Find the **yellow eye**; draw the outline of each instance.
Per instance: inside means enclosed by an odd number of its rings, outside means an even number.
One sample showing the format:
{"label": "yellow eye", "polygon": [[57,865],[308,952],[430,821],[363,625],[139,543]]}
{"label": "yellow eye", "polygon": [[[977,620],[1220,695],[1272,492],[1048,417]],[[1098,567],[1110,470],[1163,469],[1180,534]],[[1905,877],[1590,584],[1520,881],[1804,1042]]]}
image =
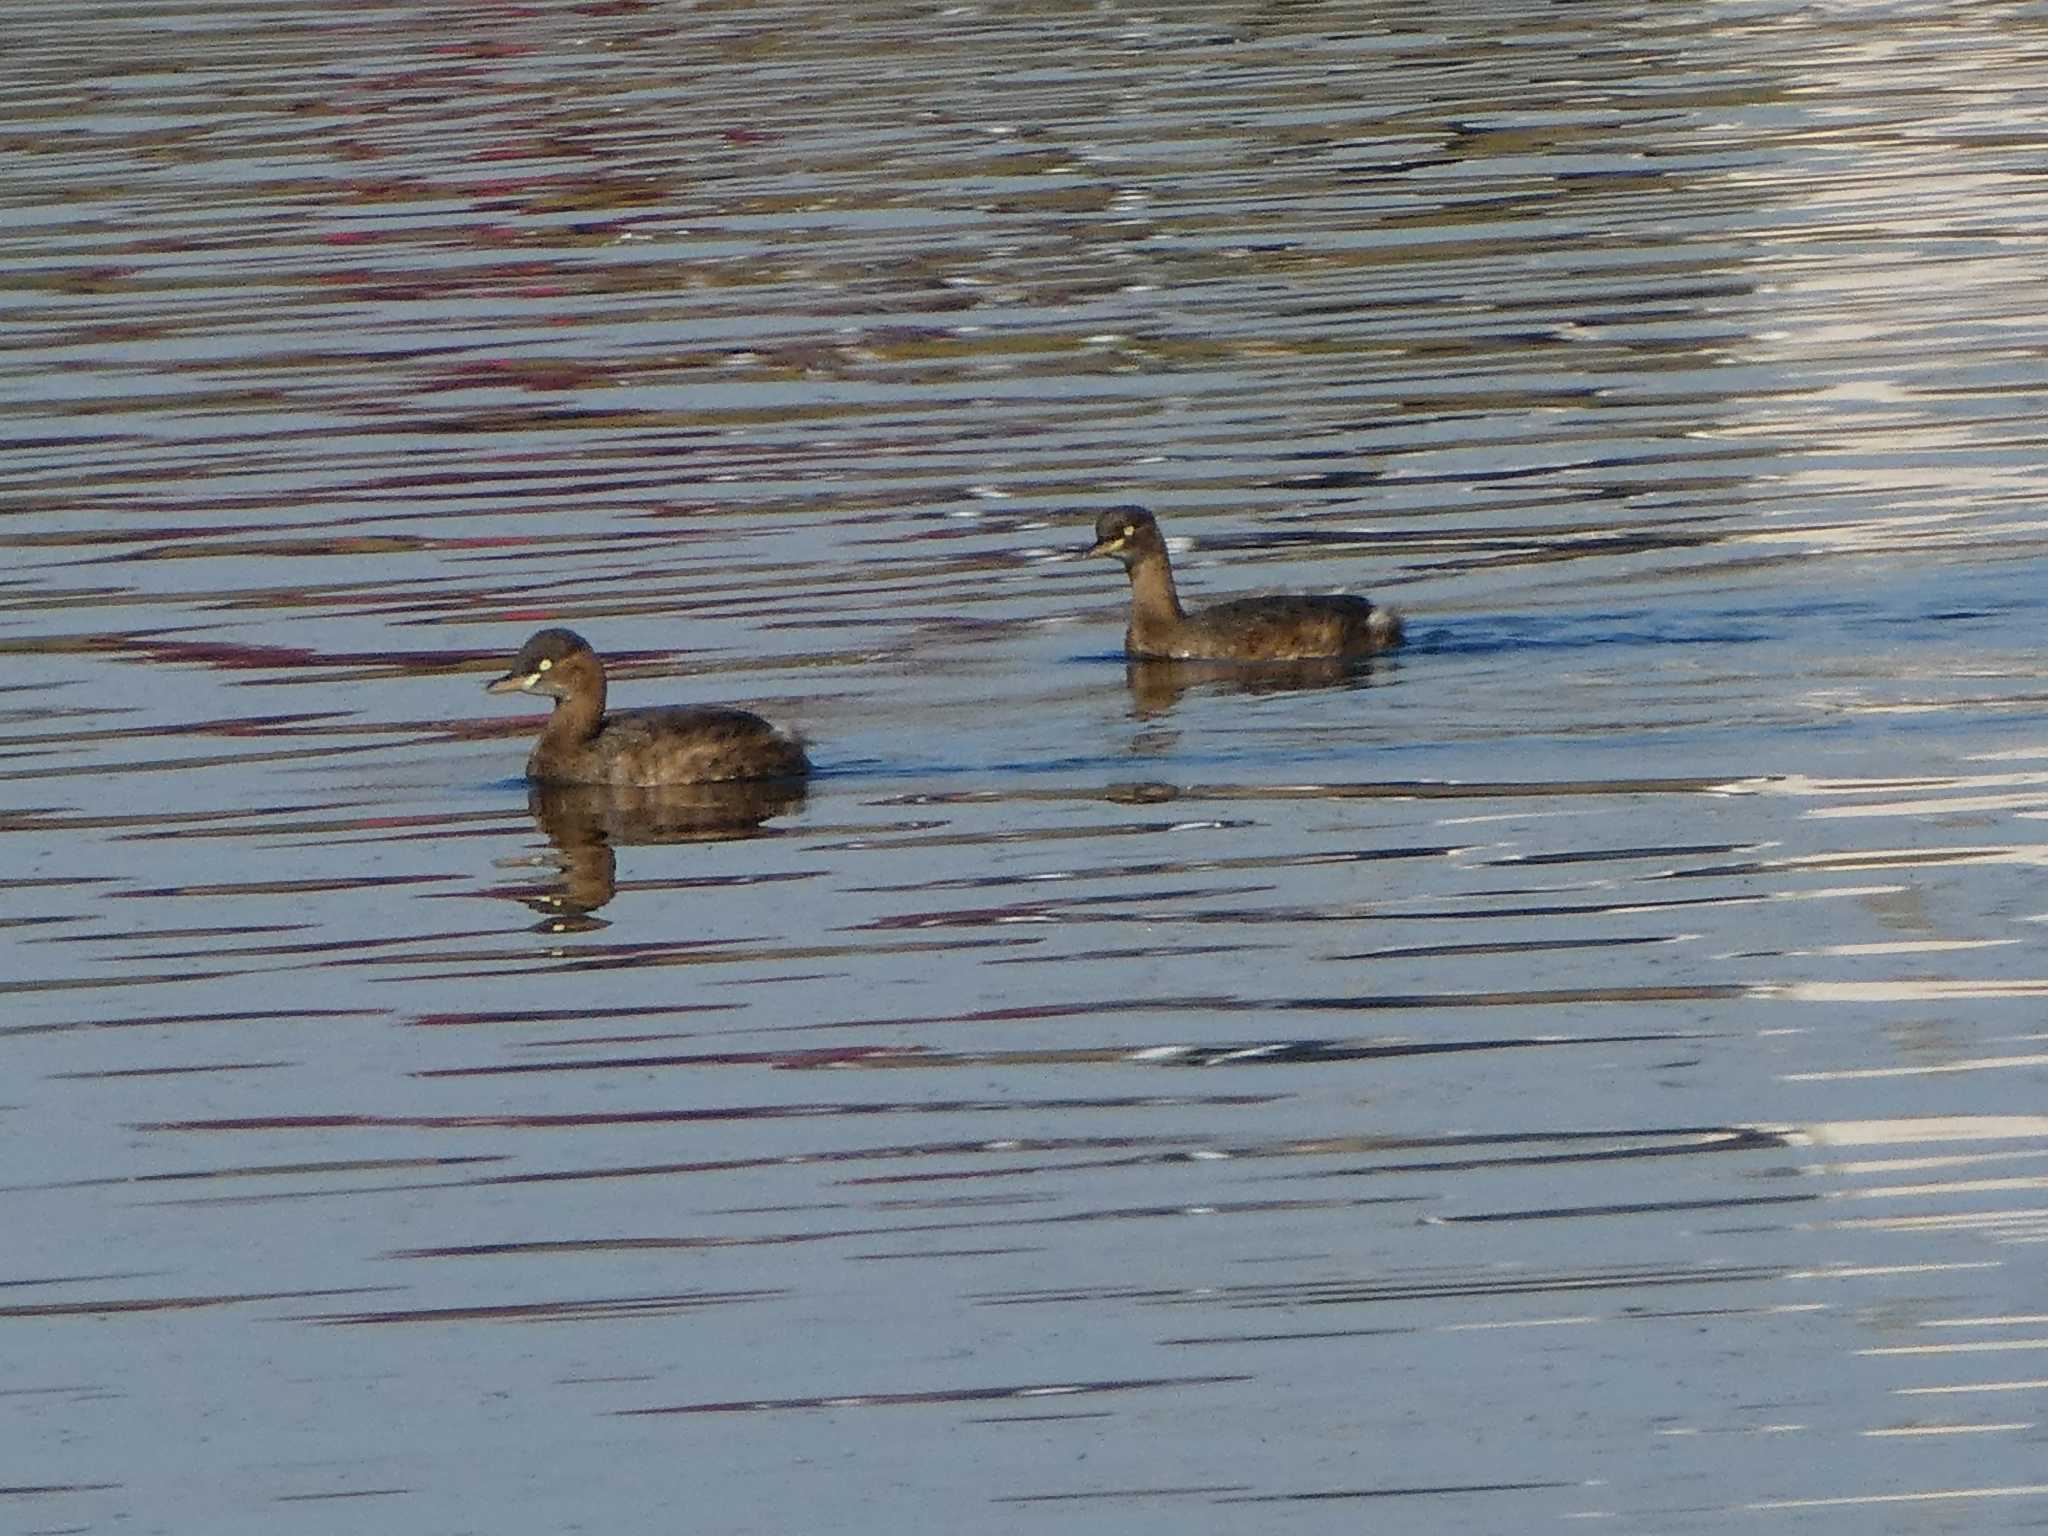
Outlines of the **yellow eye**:
{"label": "yellow eye", "polygon": [[544,658],[539,661],[537,670],[543,672],[550,670],[553,665],[552,660]]}
{"label": "yellow eye", "polygon": [[1134,536],[1136,531],[1135,525],[1126,524],[1122,530],[1121,538],[1129,538]]}

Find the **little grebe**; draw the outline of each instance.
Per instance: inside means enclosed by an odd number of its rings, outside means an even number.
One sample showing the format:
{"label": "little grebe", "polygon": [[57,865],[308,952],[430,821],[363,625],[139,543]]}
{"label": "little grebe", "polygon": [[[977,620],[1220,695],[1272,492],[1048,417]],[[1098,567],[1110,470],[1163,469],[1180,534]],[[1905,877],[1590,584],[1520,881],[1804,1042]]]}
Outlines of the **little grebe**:
{"label": "little grebe", "polygon": [[800,745],[754,714],[728,706],[666,707],[605,713],[606,684],[603,663],[581,636],[560,627],[535,632],[521,649],[509,673],[486,686],[491,693],[526,692],[554,699],[554,706],[527,761],[527,777],[536,783],[626,786],[678,785],[798,777],[811,767]]}
{"label": "little grebe", "polygon": [[1181,609],[1165,543],[1152,514],[1140,507],[1118,507],[1102,513],[1096,524],[1096,541],[1087,554],[1114,557],[1125,566],[1132,588],[1131,620],[1124,639],[1127,653],[1133,657],[1261,663],[1364,657],[1401,644],[1403,623],[1393,610],[1352,595],[1253,596],[1227,601],[1188,615]]}

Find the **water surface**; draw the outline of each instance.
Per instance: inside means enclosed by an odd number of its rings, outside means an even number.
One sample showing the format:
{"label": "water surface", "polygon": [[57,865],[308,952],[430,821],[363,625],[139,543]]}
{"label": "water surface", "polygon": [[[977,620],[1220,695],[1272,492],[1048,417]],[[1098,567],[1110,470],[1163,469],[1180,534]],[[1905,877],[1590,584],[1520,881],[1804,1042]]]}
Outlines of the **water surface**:
{"label": "water surface", "polygon": [[[2048,16],[2032,4],[1013,6],[91,4],[7,30],[0,567],[0,892],[6,1511],[25,1530],[708,1530],[1520,1530],[1597,1517],[1637,1530],[1981,1530],[2042,1519],[2043,867],[2048,695],[2040,680],[2044,304],[2037,200]],[[480,689],[537,625],[573,624],[611,657],[617,701],[742,700],[804,730],[821,774],[749,831],[664,808],[531,804],[518,772],[533,717]],[[1367,589],[1409,613],[1411,646],[1355,677],[1262,685],[1125,667],[1120,574],[1073,558],[1102,505],[1156,509],[1188,592]]]}

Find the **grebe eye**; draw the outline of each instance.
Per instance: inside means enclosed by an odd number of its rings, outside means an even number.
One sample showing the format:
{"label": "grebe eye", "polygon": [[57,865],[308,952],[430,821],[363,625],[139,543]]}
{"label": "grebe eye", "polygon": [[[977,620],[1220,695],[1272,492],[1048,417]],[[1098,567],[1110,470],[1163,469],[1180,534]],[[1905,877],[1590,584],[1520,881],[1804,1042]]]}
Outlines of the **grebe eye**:
{"label": "grebe eye", "polygon": [[552,659],[542,658],[538,664],[537,670],[543,672],[550,670],[554,664]]}
{"label": "grebe eye", "polygon": [[1135,524],[1126,524],[1122,530],[1121,536],[1125,538],[1129,538],[1134,536],[1137,530]]}

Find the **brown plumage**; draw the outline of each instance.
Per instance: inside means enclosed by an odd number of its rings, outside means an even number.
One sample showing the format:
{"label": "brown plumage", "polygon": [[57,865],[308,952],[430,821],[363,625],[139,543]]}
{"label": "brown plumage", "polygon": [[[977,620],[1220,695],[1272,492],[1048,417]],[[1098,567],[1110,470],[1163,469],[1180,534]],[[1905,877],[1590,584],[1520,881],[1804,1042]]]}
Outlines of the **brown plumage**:
{"label": "brown plumage", "polygon": [[551,698],[555,704],[529,757],[526,776],[535,783],[628,786],[678,785],[798,777],[811,767],[799,743],[748,711],[720,706],[672,707],[605,712],[606,682],[602,662],[582,638],[567,629],[553,628],[538,631],[524,644],[509,673],[486,686],[493,693],[525,692]]}
{"label": "brown plumage", "polygon": [[1294,662],[1319,659],[1364,657],[1401,644],[1403,623],[1394,610],[1351,595],[1296,595],[1236,598],[1188,615],[1180,605],[1164,540],[1151,513],[1139,507],[1118,507],[1102,513],[1096,524],[1096,542],[1087,554],[1117,558],[1126,568],[1132,588],[1131,620],[1125,636],[1126,652],[1135,657],[1251,662]]}

